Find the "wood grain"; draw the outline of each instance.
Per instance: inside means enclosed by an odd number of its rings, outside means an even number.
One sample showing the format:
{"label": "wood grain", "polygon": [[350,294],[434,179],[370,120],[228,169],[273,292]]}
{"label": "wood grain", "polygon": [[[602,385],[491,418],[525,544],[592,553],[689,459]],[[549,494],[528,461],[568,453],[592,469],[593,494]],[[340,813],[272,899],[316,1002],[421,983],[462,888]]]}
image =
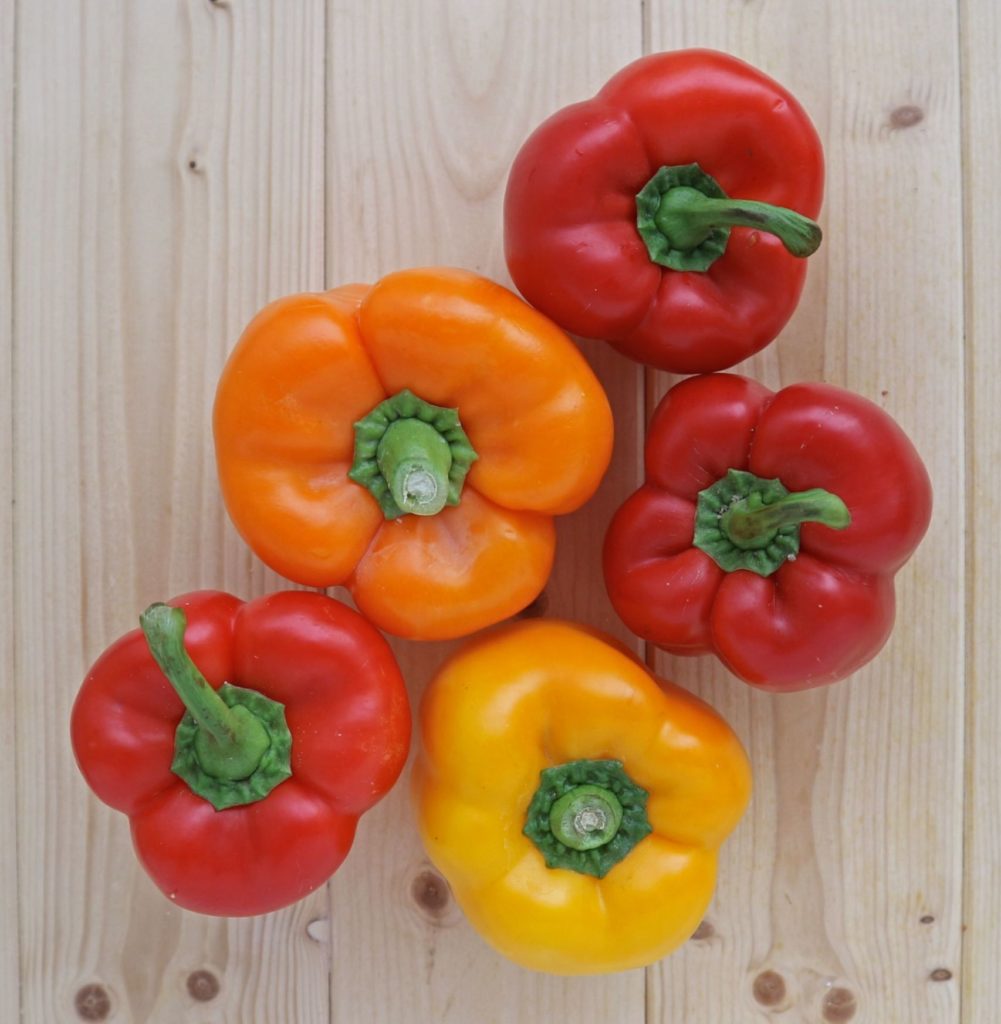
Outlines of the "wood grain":
{"label": "wood grain", "polygon": [[0,935],[0,990],[3,994],[3,1012],[16,1020],[20,1012],[20,968],[17,935],[18,905],[17,846],[17,766],[15,717],[14,588],[11,567],[15,545],[13,533],[13,451],[16,439],[12,397],[13,356],[12,261],[13,207],[14,87],[15,44],[13,6],[0,8],[0,196],[0,352],[0,413],[7,439],[0,450],[0,587],[0,706],[7,710],[0,718],[0,773],[7,782],[0,797],[0,825],[7,840],[0,847]]}
{"label": "wood grain", "polygon": [[328,1021],[326,953],[306,936],[306,924],[323,895],[260,921],[225,922],[182,915],[165,901],[134,862],[126,821],[90,797],[73,766],[66,733],[70,704],[87,665],[151,600],[202,586],[223,586],[247,595],[279,584],[251,560],[225,521],[215,484],[208,414],[215,380],[229,346],[256,307],[277,293],[322,282],[323,4],[311,1],[280,12],[268,3],[108,3],[96,5],[64,1],[19,9],[15,315],[17,322],[15,559],[21,943],[24,1020],[116,1019],[142,1021],[212,1020],[273,1021],[286,1011],[297,1021]]}
{"label": "wood grain", "polygon": [[[335,10],[330,27],[328,102],[328,283],[371,279],[398,267],[439,263],[465,266],[507,283],[502,255],[501,204],[509,164],[526,133],[557,107],[591,94],[617,67],[640,54],[640,5],[564,1],[544,4],[381,3]],[[404,784],[362,822],[357,851],[332,882],[333,1019],[348,1022],[364,1004],[370,1021],[521,1022],[552,1020],[641,1022],[644,1017],[644,975],[639,971],[604,979],[563,979],[529,974],[500,959],[470,930],[420,849]],[[616,413],[617,443],[615,466],[593,503],[560,524],[557,564],[543,601],[547,614],[593,623],[627,637],[607,605],[596,552],[610,514],[637,482],[642,396],[640,371],[597,344],[586,348],[608,391]],[[450,645],[396,644],[415,702]]]}
{"label": "wood grain", "polygon": [[745,58],[786,84],[810,111],[826,144],[828,175],[823,258],[814,262],[802,306],[777,343],[742,368],[773,387],[812,377],[844,385],[878,402],[907,429],[928,464],[938,498],[933,525],[917,556],[898,578],[898,625],[889,646],[867,670],[825,691],[774,698],[752,693],[712,663],[657,657],[664,673],[687,682],[719,708],[749,743],[758,785],[750,817],[725,851],[709,941],[696,942],[653,972],[649,1021],[924,1021],[937,1024],[959,1020],[958,969],[960,928],[963,689],[963,398],[960,192],[941,187],[960,178],[955,5],[932,1],[907,5],[906,24],[922,28],[900,32],[904,10],[894,5],[777,1],[734,8],[692,3],[651,3],[651,47],[711,45]]}
{"label": "wood grain", "polygon": [[966,850],[964,880],[963,1024],[994,1024],[1001,1004],[1001,975],[997,967],[1001,953],[1001,770],[1001,698],[997,683],[997,624],[1001,615],[1001,558],[993,525],[1001,514],[1001,482],[997,479],[1001,458],[1001,351],[998,344],[1001,304],[997,288],[997,269],[1001,264],[1001,206],[997,194],[997,169],[1001,164],[1001,112],[996,93],[996,56],[1001,46],[1001,10],[989,0],[965,0],[961,5],[961,43],[964,126],[963,179],[965,197],[967,386],[967,448],[970,474],[967,487],[968,585],[968,670],[966,756]]}

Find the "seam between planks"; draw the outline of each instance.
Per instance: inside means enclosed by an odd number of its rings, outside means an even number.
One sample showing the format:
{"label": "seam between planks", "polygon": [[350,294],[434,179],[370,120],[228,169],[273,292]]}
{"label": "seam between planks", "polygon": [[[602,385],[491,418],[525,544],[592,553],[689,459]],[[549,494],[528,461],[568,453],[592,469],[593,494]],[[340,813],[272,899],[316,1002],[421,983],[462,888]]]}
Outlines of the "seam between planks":
{"label": "seam between planks", "polygon": [[13,586],[13,561],[17,548],[15,481],[19,436],[15,407],[16,385],[18,370],[16,336],[16,294],[17,278],[15,252],[17,233],[17,181],[18,77],[19,51],[17,45],[17,29],[21,0],[16,0],[10,13],[9,64],[10,101],[8,111],[11,120],[9,166],[9,179],[4,199],[9,209],[9,236],[7,240],[10,348],[9,356],[10,420],[11,457],[9,471],[9,537],[11,560],[9,567],[11,592],[10,615],[10,651],[12,674],[10,690],[13,749],[14,815],[13,826],[15,921],[17,988],[16,995],[19,1021],[24,1019],[23,984],[22,903],[21,898],[19,828],[20,777],[17,704],[18,690],[16,683],[19,676],[18,639],[19,613]]}
{"label": "seam between planks", "polygon": [[963,399],[964,403],[963,431],[964,465],[964,535],[963,548],[964,570],[964,624],[963,664],[964,698],[963,734],[960,746],[963,769],[963,794],[961,844],[960,928],[958,1006],[958,1019],[961,1024],[966,1020],[967,968],[968,942],[964,923],[972,893],[970,863],[972,855],[969,828],[973,808],[974,764],[968,753],[975,753],[975,735],[973,731],[974,700],[976,687],[971,672],[975,664],[973,653],[975,639],[974,606],[976,577],[972,488],[975,478],[973,444],[976,417],[974,380],[975,358],[969,331],[972,322],[973,286],[969,273],[971,262],[969,220],[971,203],[969,145],[969,97],[966,83],[964,42],[968,11],[968,0],[956,0],[956,19],[961,207],[961,249],[963,289],[962,318]]}
{"label": "seam between planks", "polygon": [[330,177],[330,155],[331,149],[328,138],[330,106],[328,92],[331,82],[331,68],[330,53],[332,46],[332,19],[329,14],[332,0],[328,0],[323,6],[323,48],[322,63],[323,85],[320,116],[322,128],[321,137],[323,149],[321,203],[322,231],[323,235],[321,253],[322,288],[326,289],[331,287],[329,276],[330,260],[327,242],[327,229],[328,188]]}

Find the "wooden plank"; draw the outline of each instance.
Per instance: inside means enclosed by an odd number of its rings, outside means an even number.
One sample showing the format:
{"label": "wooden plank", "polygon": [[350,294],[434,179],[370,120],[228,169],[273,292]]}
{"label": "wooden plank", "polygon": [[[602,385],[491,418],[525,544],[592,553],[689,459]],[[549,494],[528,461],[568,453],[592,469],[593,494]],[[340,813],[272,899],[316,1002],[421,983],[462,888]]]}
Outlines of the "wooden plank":
{"label": "wooden plank", "polygon": [[1001,41],[1001,10],[989,0],[964,0],[960,5],[964,136],[963,163],[966,256],[967,424],[969,479],[967,489],[968,599],[967,770],[962,1021],[966,1024],[994,1024],[1001,999],[1001,978],[997,966],[1001,952],[1001,827],[997,814],[1001,801],[1001,699],[997,686],[997,624],[1001,611],[998,583],[1001,559],[992,526],[1001,512],[1001,482],[997,479],[1001,456],[1001,359],[997,338],[1001,301],[997,293],[996,272],[1001,263],[1001,203],[997,197],[996,170],[1001,163],[1001,106],[991,82]]}
{"label": "wooden plank", "polygon": [[[538,121],[563,104],[588,96],[617,68],[640,54],[640,5],[561,1],[542,4],[374,4],[332,10],[328,56],[328,284],[372,279],[399,267],[443,263],[464,266],[507,283],[502,253],[501,204],[508,166],[523,138]],[[548,1021],[552,1020],[641,1022],[644,1017],[644,980],[638,971],[602,979],[561,979],[524,972],[494,954],[471,931],[419,847],[405,783],[362,822],[356,851],[332,883],[333,1020],[353,1022],[361,1005],[372,1024]],[[584,348],[601,375],[616,410],[618,441],[614,468],[592,504],[560,525],[557,563],[544,603],[549,613],[621,631],[603,593],[596,544],[613,509],[637,483],[641,397],[640,371],[599,345]],[[426,682],[451,645],[397,644],[397,649],[416,705]]]}
{"label": "wooden plank", "polygon": [[226,352],[250,314],[272,295],[322,282],[323,3],[315,0],[279,9],[263,1],[137,5],[123,0],[96,5],[62,1],[20,5],[17,24],[18,74],[17,140],[15,420],[19,428],[14,470],[17,492],[15,557],[19,837],[24,1020],[116,1019],[147,1020],[328,1021],[326,952],[306,935],[306,924],[326,901],[323,893],[291,910],[255,921],[224,922],[182,914],[165,901],[135,864],[125,820],[91,798],[74,768],[66,731],[70,705],[87,665],[107,643],[132,625],[145,602],[201,586],[224,586],[247,595],[277,584],[247,556],[225,520],[215,485],[209,418],[213,386]]}
{"label": "wooden plank", "polygon": [[0,800],[0,823],[6,840],[0,849],[0,991],[5,992],[4,1013],[18,1020],[21,1007],[20,996],[18,908],[16,768],[14,618],[15,591],[10,567],[15,546],[13,532],[13,448],[16,436],[12,399],[13,339],[12,280],[14,105],[14,9],[11,3],[0,9],[0,185],[0,331],[0,409],[8,439],[0,448],[0,563],[5,567],[0,579],[0,706],[6,710],[0,718],[0,773],[6,781]]}
{"label": "wooden plank", "polygon": [[[740,55],[779,79],[804,102],[825,140],[828,166],[824,245],[812,268],[802,306],[778,343],[740,368],[774,387],[802,379],[826,379],[875,399],[907,429],[929,466],[938,497],[934,523],[916,558],[898,577],[898,625],[881,657],[852,680],[823,691],[776,698],[750,692],[708,660],[656,659],[662,671],[700,692],[734,724],[751,749],[758,786],[750,815],[722,856],[719,892],[700,937],[650,975],[649,1021],[865,1021],[943,1023],[957,1021],[962,854],[963,630],[963,327],[956,5],[938,0],[909,3],[903,33],[899,6],[790,0],[748,5],[650,0],[650,48],[708,45]],[[657,379],[658,395],[671,382]]]}

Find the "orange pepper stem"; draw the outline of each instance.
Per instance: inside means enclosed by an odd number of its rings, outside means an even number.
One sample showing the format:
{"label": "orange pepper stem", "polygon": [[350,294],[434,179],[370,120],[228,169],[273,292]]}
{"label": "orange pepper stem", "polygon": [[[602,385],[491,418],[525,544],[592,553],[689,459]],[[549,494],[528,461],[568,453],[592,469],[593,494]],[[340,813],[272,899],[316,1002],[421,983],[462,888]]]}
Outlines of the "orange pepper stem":
{"label": "orange pepper stem", "polygon": [[432,405],[405,389],[381,403],[355,425],[354,461],[348,477],[368,490],[378,502],[386,519],[393,519],[408,514],[435,515],[447,505],[458,505],[467,473],[477,455],[459,421],[458,410]]}
{"label": "orange pepper stem", "polygon": [[448,499],[448,476],[452,461],[451,451],[447,441],[429,424],[415,418],[399,419],[389,425],[377,448],[376,462],[394,500],[404,514],[435,515],[443,509]]}
{"label": "orange pepper stem", "polygon": [[172,770],[184,780],[194,792],[209,801],[217,810],[262,799],[268,792],[291,775],[290,762],[291,737],[284,717],[284,706],[255,691],[225,684],[217,691],[207,681],[187,653],[184,643],[186,616],[182,610],[157,602],[141,613],[140,624],[152,656],[188,711],[177,726]]}

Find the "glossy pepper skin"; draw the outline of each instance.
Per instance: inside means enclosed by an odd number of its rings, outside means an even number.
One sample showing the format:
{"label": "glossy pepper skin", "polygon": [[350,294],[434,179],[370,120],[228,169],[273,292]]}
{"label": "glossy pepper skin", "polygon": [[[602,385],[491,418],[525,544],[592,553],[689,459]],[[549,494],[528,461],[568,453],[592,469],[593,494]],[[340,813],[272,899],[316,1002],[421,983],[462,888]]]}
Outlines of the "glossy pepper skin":
{"label": "glossy pepper skin", "polygon": [[[750,776],[746,755],[732,731],[708,706],[671,683],[660,683],[624,649],[589,630],[557,621],[521,621],[468,642],[439,672],[424,696],[420,717],[422,751],[412,780],[421,836],[432,861],[446,877],[460,906],[483,937],[503,955],[531,969],[569,975],[611,972],[647,965],[684,943],[700,923],[714,888],[718,847],[739,821],[749,798]],[[601,877],[567,866],[548,866],[542,848],[526,834],[531,810],[545,793],[541,779],[567,765],[591,765],[612,760],[644,794],[630,843]],[[577,855],[549,836],[550,858],[576,864],[604,848]],[[548,830],[546,814],[532,819]]]}
{"label": "glossy pepper skin", "polygon": [[[875,656],[890,635],[894,618],[894,574],[906,562],[929,526],[932,500],[930,480],[918,454],[899,426],[878,406],[851,392],[821,383],[796,384],[774,393],[749,378],[718,373],[684,380],[667,393],[654,414],[646,444],[646,482],[615,514],[605,539],[604,568],[608,592],[618,613],[631,630],[673,654],[715,653],[733,673],[758,688],[781,691],[820,686],[848,676]],[[694,541],[699,497],[733,470],[747,471],[766,482],[777,478],[792,493],[788,501],[820,489],[848,511],[834,527],[817,520],[783,527],[799,546],[777,551],[777,568],[765,574],[744,568],[728,571]]]}
{"label": "glossy pepper skin", "polygon": [[[219,479],[228,511],[240,533],[261,559],[285,577],[311,586],[347,585],[361,611],[381,629],[416,640],[462,636],[516,613],[539,595],[550,573],[556,541],[552,517],[575,510],[594,493],[609,462],[613,430],[609,404],[599,382],[565,333],[505,288],[468,272],[435,268],[394,273],[370,287],[354,286],[282,299],[265,308],[249,325],[229,359],[218,386],[214,424]],[[355,426],[388,398],[409,393],[443,413],[454,409],[476,455],[456,501],[433,514],[406,514],[389,519],[371,491],[347,474],[359,466]],[[371,457],[366,468],[385,489]]]}
{"label": "glossy pepper skin", "polygon": [[532,303],[567,330],[586,337],[605,339],[632,359],[676,373],[701,373],[724,369],[757,352],[776,337],[796,307],[805,278],[806,261],[791,254],[776,236],[754,226],[733,226],[724,254],[703,271],[671,269],[655,262],[637,228],[637,195],[662,167],[683,168],[696,163],[733,199],[760,201],[815,219],[821,206],[824,170],[821,143],[806,113],[785,89],[752,67],[728,55],[708,50],[683,50],[646,56],[618,72],[594,98],[565,108],[550,117],[528,138],[512,165],[505,200],[505,245],[508,268],[518,289]]}
{"label": "glossy pepper skin", "polygon": [[[85,678],[72,711],[71,736],[77,763],[88,784],[102,801],[129,816],[136,854],[155,883],[176,905],[206,914],[232,916],[262,914],[293,903],[325,883],[350,850],[359,816],[387,793],[402,769],[408,753],[411,721],[405,686],[389,646],[372,626],[343,604],[315,592],[280,592],[245,603],[224,592],[202,591],[179,597],[170,604],[184,611],[183,647],[215,692],[225,681],[280,702],[291,738],[288,768],[265,796],[219,810],[171,770],[181,739],[174,739],[186,707],[155,660],[140,629],[124,635],[100,656]],[[226,795],[233,784],[209,780]]]}

